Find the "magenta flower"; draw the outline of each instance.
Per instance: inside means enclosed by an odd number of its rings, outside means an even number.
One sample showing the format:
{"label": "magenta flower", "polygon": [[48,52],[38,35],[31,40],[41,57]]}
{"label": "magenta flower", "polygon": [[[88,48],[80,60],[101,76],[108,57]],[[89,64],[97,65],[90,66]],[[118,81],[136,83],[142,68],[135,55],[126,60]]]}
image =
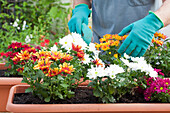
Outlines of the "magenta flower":
{"label": "magenta flower", "polygon": [[168,91],[167,86],[164,82],[162,82],[158,83],[158,85],[156,87],[155,91],[157,91],[157,93],[161,93],[162,92],[166,93],[166,91],[167,89]]}

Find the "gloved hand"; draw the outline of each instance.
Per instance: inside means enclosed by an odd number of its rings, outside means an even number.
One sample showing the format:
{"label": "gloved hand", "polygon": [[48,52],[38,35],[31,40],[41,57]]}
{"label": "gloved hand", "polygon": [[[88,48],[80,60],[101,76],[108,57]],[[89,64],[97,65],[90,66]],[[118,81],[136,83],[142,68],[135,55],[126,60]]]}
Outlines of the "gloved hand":
{"label": "gloved hand", "polygon": [[68,23],[68,25],[70,32],[75,32],[81,34],[82,34],[82,28],[81,30],[82,23],[85,23],[87,26],[88,22],[88,16],[90,15],[91,11],[88,7],[89,6],[85,4],[81,4],[79,5],[78,5],[74,8],[76,9],[73,9],[72,13],[72,17]]}
{"label": "gloved hand", "polygon": [[144,18],[131,24],[123,29],[119,34],[121,36],[125,35],[126,33],[130,32],[128,36],[122,44],[119,49],[118,52],[121,54],[125,53],[134,57],[138,57],[143,56],[147,49],[150,44],[155,32],[156,32],[164,26],[163,22],[152,12],[149,12],[149,15],[148,15]]}
{"label": "gloved hand", "polygon": [[84,23],[82,25],[82,36],[83,40],[88,44],[86,45],[89,45],[92,39],[92,32],[90,28]]}

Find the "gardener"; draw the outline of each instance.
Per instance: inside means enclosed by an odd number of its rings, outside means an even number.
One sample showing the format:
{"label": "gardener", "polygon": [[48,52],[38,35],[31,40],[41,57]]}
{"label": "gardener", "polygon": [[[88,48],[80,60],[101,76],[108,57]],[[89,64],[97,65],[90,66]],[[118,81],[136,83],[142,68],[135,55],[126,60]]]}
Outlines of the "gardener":
{"label": "gardener", "polygon": [[[120,47],[118,51],[120,54],[126,53],[132,56],[136,57],[143,56],[151,42],[153,36],[155,32],[164,27],[170,24],[170,0],[163,0],[163,4],[160,9],[159,9],[155,12],[147,12],[151,9],[151,5],[153,5],[155,1],[156,0],[93,0],[92,4],[91,5],[90,0],[74,0],[74,4],[75,8],[73,9],[73,13],[72,17],[69,22],[68,25],[71,32],[76,32],[80,34],[82,34],[82,26],[83,28],[82,23],[88,24],[88,16],[89,18],[91,11],[88,9],[92,7],[92,13],[93,39],[94,37],[93,42],[95,42],[99,43],[99,40],[103,35],[108,34],[115,34],[119,33],[120,36],[129,33],[129,35]],[[85,36],[84,39],[86,43],[90,43],[88,39]]]}

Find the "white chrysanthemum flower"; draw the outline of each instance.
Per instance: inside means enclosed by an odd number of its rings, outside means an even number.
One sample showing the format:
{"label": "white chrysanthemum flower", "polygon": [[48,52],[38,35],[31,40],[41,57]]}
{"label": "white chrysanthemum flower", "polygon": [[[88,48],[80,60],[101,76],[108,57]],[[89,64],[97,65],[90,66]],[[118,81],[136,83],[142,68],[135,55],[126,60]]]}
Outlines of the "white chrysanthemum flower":
{"label": "white chrysanthemum flower", "polygon": [[28,43],[32,40],[30,38],[28,34],[25,39],[25,42]]}
{"label": "white chrysanthemum flower", "polygon": [[52,51],[54,51],[54,52],[58,50],[58,47],[55,45],[49,49]]}
{"label": "white chrysanthemum flower", "polygon": [[90,58],[88,54],[85,54],[84,56],[83,63],[86,64],[90,63],[92,59]]}
{"label": "white chrysanthemum flower", "polygon": [[71,34],[73,39],[73,43],[74,45],[78,45],[82,47],[82,49],[86,49],[88,47],[84,40],[82,39],[81,35],[76,33],[73,33]]}
{"label": "white chrysanthemum flower", "polygon": [[69,51],[73,48],[72,47],[73,39],[71,35],[70,34],[66,36],[59,40],[59,42],[62,46],[62,48],[64,48]]}
{"label": "white chrysanthemum flower", "polygon": [[68,35],[59,40],[59,42],[62,46],[62,48],[64,48],[69,51],[72,49],[72,42],[76,47],[77,45],[82,47],[82,49],[86,49],[88,47],[84,40],[82,38],[80,34],[74,33],[72,33]]}
{"label": "white chrysanthemum flower", "polygon": [[154,78],[157,77],[158,77],[158,73],[155,71],[150,71],[149,74],[149,76]]}
{"label": "white chrysanthemum flower", "polygon": [[90,43],[88,47],[88,51],[89,51],[93,52],[95,56],[98,56],[101,51],[100,51],[95,48],[95,44],[94,43]]}
{"label": "white chrysanthemum flower", "polygon": [[129,57],[127,54],[126,57],[131,59],[133,62],[130,62],[126,59],[122,58],[121,59],[125,64],[126,65],[130,68],[135,71],[140,70],[142,72],[146,72],[146,74],[148,74],[152,77],[157,77],[158,75],[156,71],[154,71],[154,70],[150,64],[147,64],[146,59],[145,61],[144,57],[139,57],[133,58],[135,57]]}
{"label": "white chrysanthemum flower", "polygon": [[89,79],[96,79],[98,77],[104,77],[106,73],[104,69],[105,68],[100,66],[96,67],[93,67],[92,65],[91,69],[88,69],[87,77],[89,77]]}
{"label": "white chrysanthemum flower", "polygon": [[123,68],[118,65],[113,64],[115,65],[110,65],[110,67],[107,67],[105,70],[110,78],[113,79],[116,77],[116,74],[125,72]]}

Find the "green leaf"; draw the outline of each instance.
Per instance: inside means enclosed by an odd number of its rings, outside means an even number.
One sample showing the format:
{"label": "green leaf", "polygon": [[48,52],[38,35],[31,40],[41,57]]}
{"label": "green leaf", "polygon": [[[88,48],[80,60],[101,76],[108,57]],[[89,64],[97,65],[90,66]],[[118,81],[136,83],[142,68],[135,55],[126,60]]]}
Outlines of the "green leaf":
{"label": "green leaf", "polygon": [[38,70],[36,74],[40,77],[44,75],[43,71],[42,70]]}
{"label": "green leaf", "polygon": [[63,87],[66,88],[70,85],[67,84],[59,84]]}
{"label": "green leaf", "polygon": [[51,96],[47,97],[43,100],[46,102],[50,102],[51,97],[49,97]]}
{"label": "green leaf", "polygon": [[60,99],[64,99],[62,94],[58,93],[58,95]]}
{"label": "green leaf", "polygon": [[49,15],[55,19],[57,16],[57,15],[58,11],[57,13],[58,8],[56,7],[52,7],[48,13]]}
{"label": "green leaf", "polygon": [[28,93],[33,91],[33,89],[31,88],[27,88],[25,91],[25,93]]}
{"label": "green leaf", "polygon": [[94,96],[99,97],[100,97],[100,91],[98,89],[94,89],[93,92]]}

